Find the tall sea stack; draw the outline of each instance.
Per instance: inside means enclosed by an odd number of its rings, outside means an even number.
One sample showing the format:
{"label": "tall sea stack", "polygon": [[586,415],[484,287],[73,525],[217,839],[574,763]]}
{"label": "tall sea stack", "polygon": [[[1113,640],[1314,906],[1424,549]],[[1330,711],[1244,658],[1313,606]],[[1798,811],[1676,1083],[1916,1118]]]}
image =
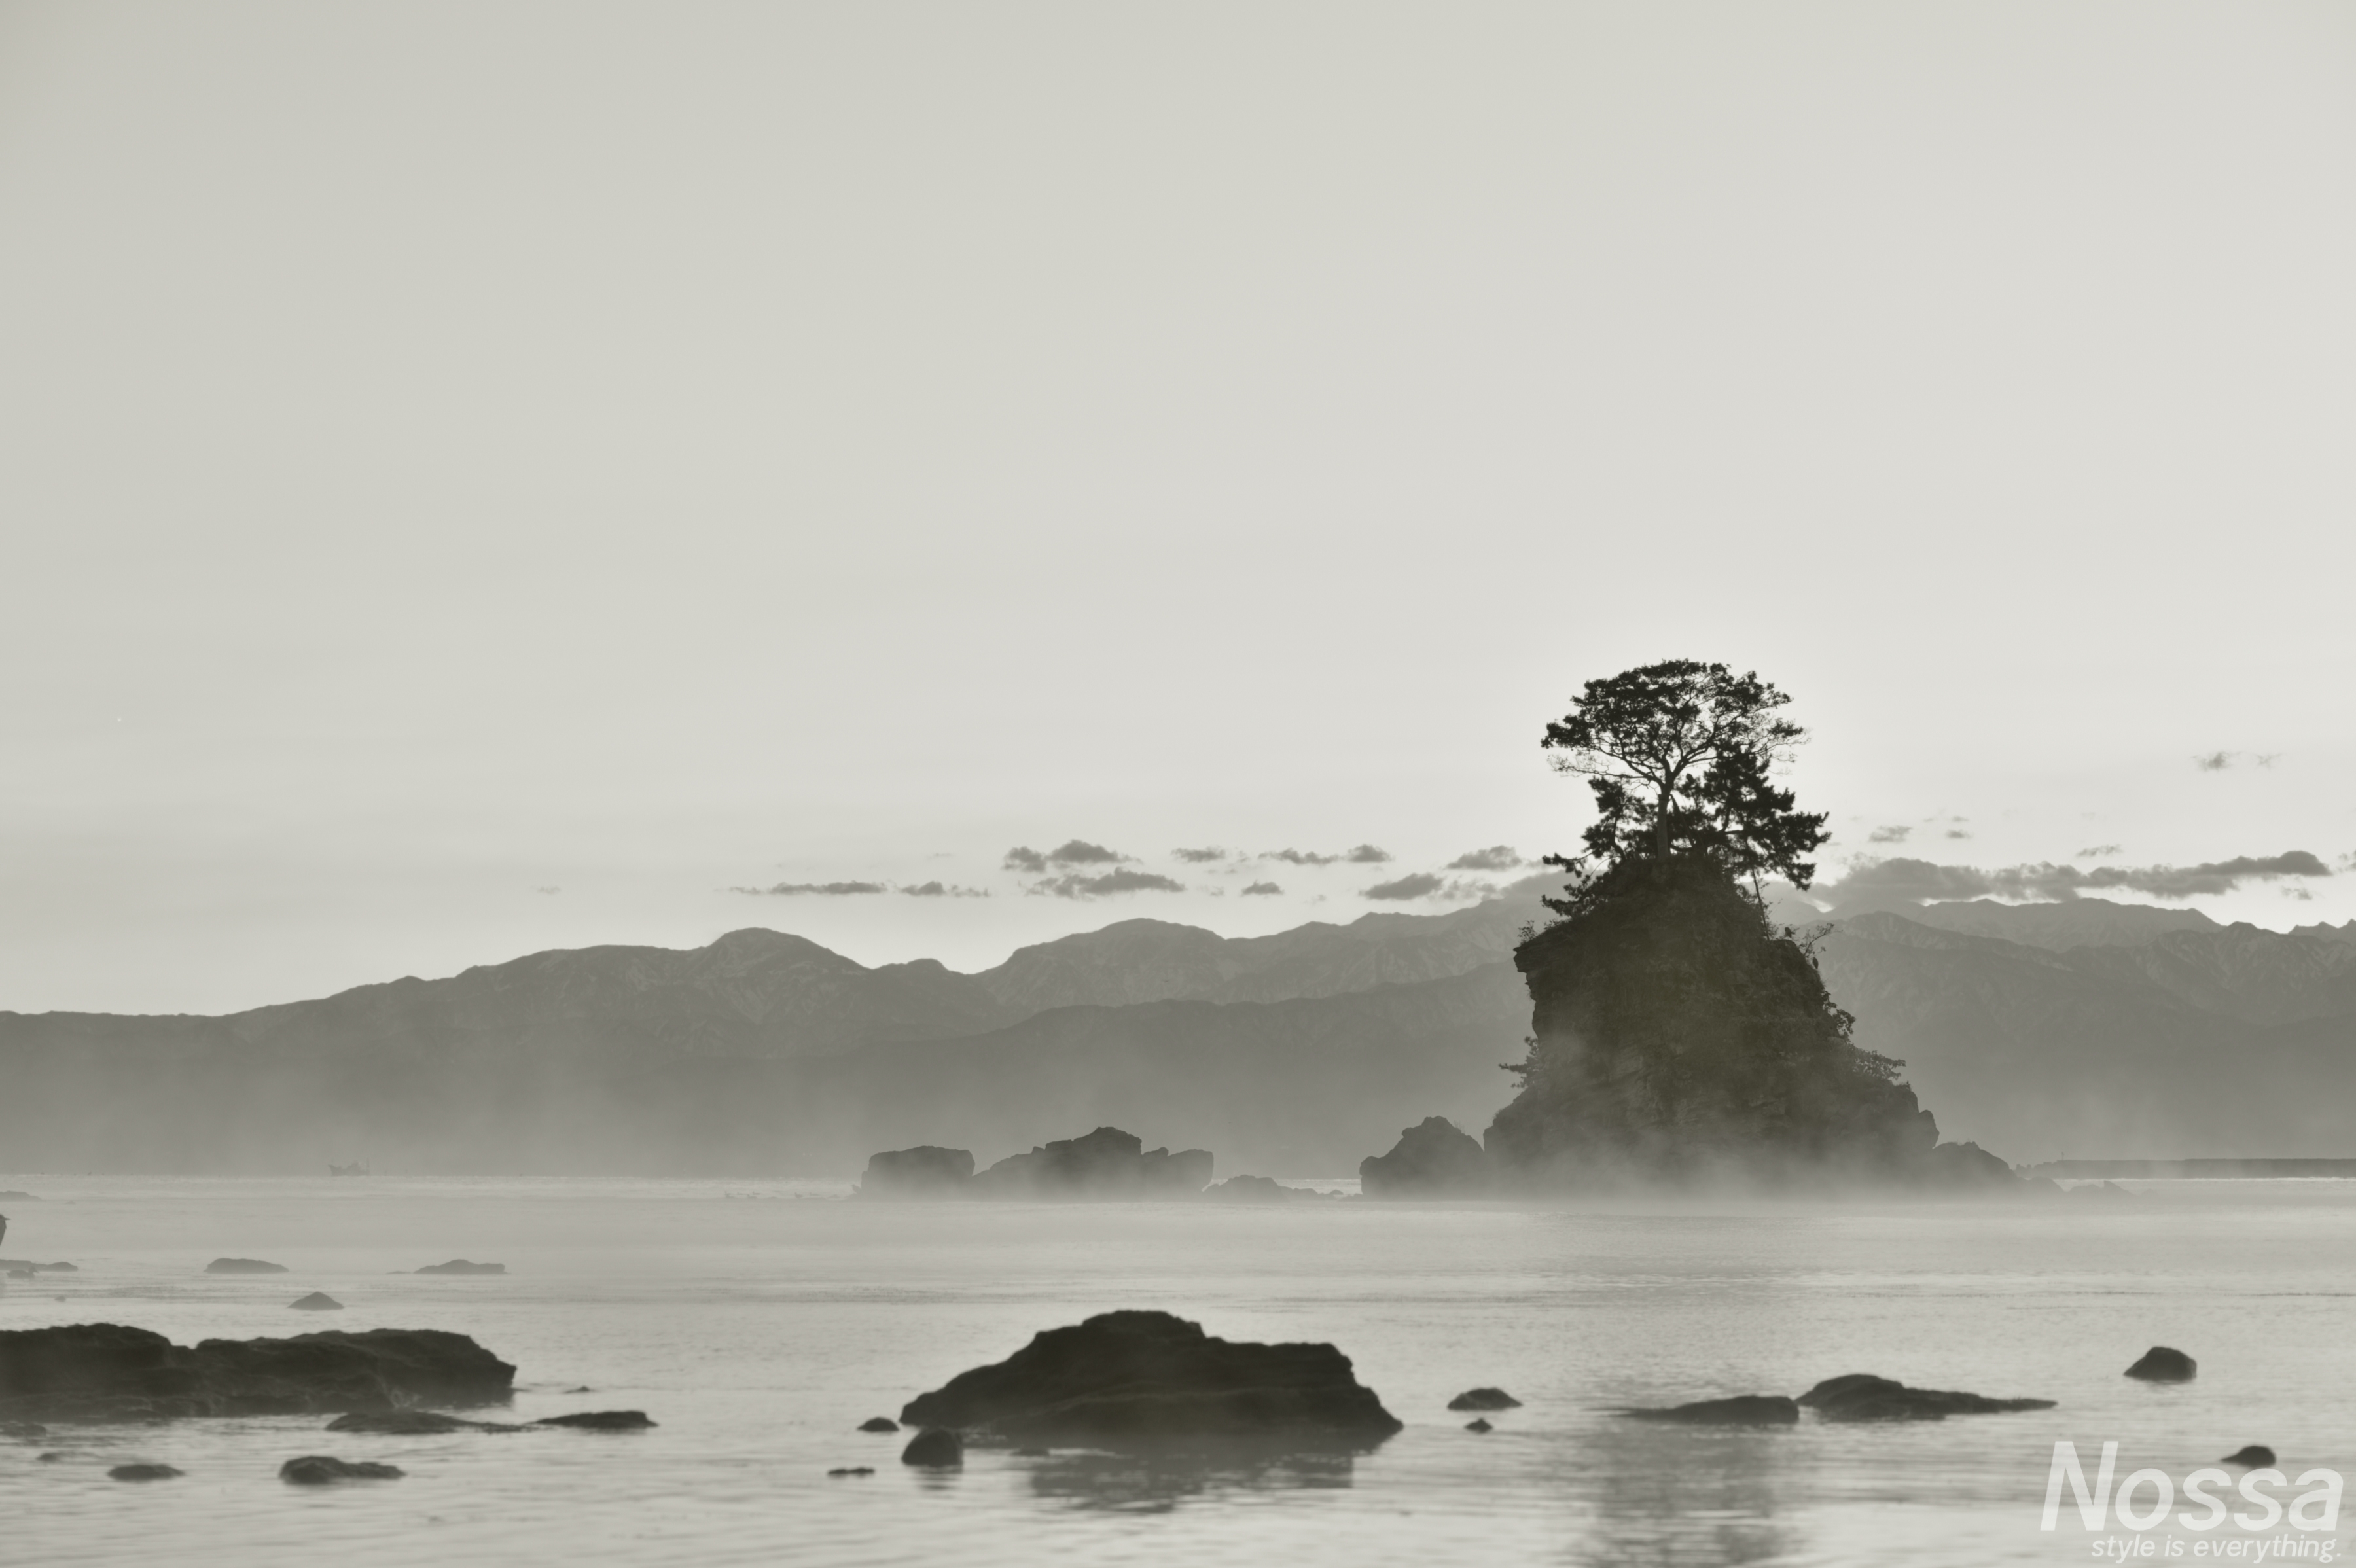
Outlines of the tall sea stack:
{"label": "tall sea stack", "polygon": [[1532,995],[1534,1036],[1519,1094],[1494,1120],[1484,1142],[1501,1175],[1522,1183],[1721,1176],[1771,1180],[1804,1176],[1905,1176],[1953,1163],[1933,1157],[1937,1128],[1890,1060],[1853,1045],[1850,1016],[1833,1004],[1809,953],[1768,917],[1711,855],[1697,854],[1626,859],[1590,886],[1569,918],[1529,938],[1515,953]]}

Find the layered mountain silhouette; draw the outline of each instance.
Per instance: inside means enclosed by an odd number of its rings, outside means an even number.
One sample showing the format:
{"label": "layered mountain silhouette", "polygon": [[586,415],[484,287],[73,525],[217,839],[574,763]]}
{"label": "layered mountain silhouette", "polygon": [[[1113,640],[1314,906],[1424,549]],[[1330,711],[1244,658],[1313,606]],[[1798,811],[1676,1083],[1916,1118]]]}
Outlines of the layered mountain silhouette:
{"label": "layered mountain silhouette", "polygon": [[[1545,919],[1536,879],[1488,902],[1440,915],[1378,914],[1248,940],[1142,918],[1019,950],[997,968],[965,975],[928,961],[869,968],[797,936],[748,929],[691,951],[619,946],[544,952],[433,981],[412,978],[221,1017],[0,1014],[0,1168],[263,1172],[368,1157],[377,1170],[841,1175],[880,1148],[948,1143],[991,1157],[1109,1122],[1162,1143],[1216,1151],[1222,1174],[1334,1175],[1435,1112],[1477,1130],[1507,1100],[1531,1010],[1509,956],[1526,923]],[[1824,977],[1867,1047],[1898,1058],[1946,1137],[1974,1140],[2011,1158],[2356,1155],[2356,923],[2276,933],[2196,914],[2087,899],[2051,905],[1956,904],[1856,917],[1818,929]]]}

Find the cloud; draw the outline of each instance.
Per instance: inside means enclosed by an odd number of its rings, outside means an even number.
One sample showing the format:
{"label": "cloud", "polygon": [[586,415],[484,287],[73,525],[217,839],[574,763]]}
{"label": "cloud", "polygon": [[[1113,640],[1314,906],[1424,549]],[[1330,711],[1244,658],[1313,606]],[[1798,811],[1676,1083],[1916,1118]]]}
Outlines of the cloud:
{"label": "cloud", "polygon": [[2284,897],[2300,901],[2312,901],[2314,896],[2308,889],[2302,887],[2285,887],[2280,890]]}
{"label": "cloud", "polygon": [[2266,857],[2243,857],[2187,866],[2101,867],[2083,871],[2073,865],[2040,863],[1987,870],[1904,858],[1857,863],[1844,878],[1824,889],[1837,917],[1876,909],[1901,909],[1930,902],[1979,898],[2059,902],[2109,891],[2129,891],[2170,900],[2229,893],[2245,881],[2330,875],[2332,871],[2310,852],[2292,851]]}
{"label": "cloud", "polygon": [[1001,863],[1001,869],[1033,874],[1044,874],[1046,869],[1046,857],[1036,851],[1025,846],[1016,846],[1007,852]]}
{"label": "cloud", "polygon": [[2221,771],[2231,768],[2235,753],[2220,750],[2211,753],[2196,756],[2193,759],[2194,767],[2204,771]]}
{"label": "cloud", "polygon": [[1179,848],[1172,852],[1174,858],[1188,864],[1205,864],[1223,861],[1228,858],[1230,853],[1224,848],[1207,847],[1204,848]]}
{"label": "cloud", "polygon": [[800,884],[782,883],[765,888],[734,886],[731,891],[742,894],[766,896],[815,896],[836,897],[880,894],[887,891],[884,884],[863,881],[840,881],[822,884]]}
{"label": "cloud", "polygon": [[1959,829],[1951,829],[1945,832],[1944,837],[1949,840],[1969,840],[1974,836],[1968,830]]}
{"label": "cloud", "polygon": [[1515,869],[1524,864],[1515,850],[1507,845],[1500,844],[1489,848],[1465,853],[1448,864],[1447,870],[1501,871]]}
{"label": "cloud", "polygon": [[1251,884],[1241,890],[1241,896],[1246,897],[1282,895],[1284,889],[1278,884],[1271,881],[1258,881]]}
{"label": "cloud", "polygon": [[1049,865],[1068,866],[1099,865],[1116,865],[1128,862],[1130,858],[1098,844],[1075,839],[1048,853],[1044,858]]}
{"label": "cloud", "polygon": [[1028,893],[1071,898],[1090,898],[1108,895],[1146,891],[1183,892],[1184,886],[1167,876],[1157,874],[1121,869],[1093,876],[1071,874],[1034,883],[1027,889]]}
{"label": "cloud", "polygon": [[1281,861],[1299,866],[1323,866],[1336,863],[1340,856],[1303,852],[1289,848],[1275,852],[1265,852],[1257,858]]}
{"label": "cloud", "polygon": [[543,895],[557,895],[562,893],[562,887],[557,886],[541,886],[535,887],[534,892]]}
{"label": "cloud", "polygon": [[1393,860],[1394,856],[1388,852],[1368,843],[1361,843],[1349,851],[1344,858],[1349,863],[1365,865],[1386,864]]}
{"label": "cloud", "polygon": [[1869,834],[1869,842],[1879,843],[1903,843],[1912,831],[1909,825],[1888,825],[1877,828]]}
{"label": "cloud", "polygon": [[1374,900],[1402,901],[1423,897],[1440,891],[1444,885],[1442,877],[1428,873],[1417,873],[1368,887],[1362,891],[1362,897]]}
{"label": "cloud", "polygon": [[2076,853],[2082,858],[2101,858],[2121,854],[2122,846],[2117,843],[2107,843],[2083,848]]}
{"label": "cloud", "polygon": [[925,897],[944,897],[961,898],[991,897],[988,890],[945,885],[937,879],[920,885],[898,886],[895,891],[906,896]]}

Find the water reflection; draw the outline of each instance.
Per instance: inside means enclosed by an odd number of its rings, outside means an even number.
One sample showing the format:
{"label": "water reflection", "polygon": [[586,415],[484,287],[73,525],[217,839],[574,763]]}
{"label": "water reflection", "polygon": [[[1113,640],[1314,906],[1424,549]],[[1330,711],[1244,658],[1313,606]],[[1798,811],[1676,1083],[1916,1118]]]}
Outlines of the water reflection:
{"label": "water reflection", "polygon": [[1746,1564],[1794,1554],[1802,1545],[1798,1530],[1777,1510],[1793,1463],[1792,1432],[1656,1427],[1630,1422],[1608,1421],[1577,1435],[1566,1456],[1565,1484],[1590,1506],[1581,1531],[1564,1554],[1568,1563],[1677,1568],[1691,1564]]}
{"label": "water reflection", "polygon": [[1026,1467],[1033,1495],[1081,1509],[1143,1513],[1169,1512],[1188,1499],[1247,1491],[1347,1489],[1353,1485],[1354,1459],[1346,1454],[1237,1455],[1124,1454],[1074,1450],[1014,1460]]}

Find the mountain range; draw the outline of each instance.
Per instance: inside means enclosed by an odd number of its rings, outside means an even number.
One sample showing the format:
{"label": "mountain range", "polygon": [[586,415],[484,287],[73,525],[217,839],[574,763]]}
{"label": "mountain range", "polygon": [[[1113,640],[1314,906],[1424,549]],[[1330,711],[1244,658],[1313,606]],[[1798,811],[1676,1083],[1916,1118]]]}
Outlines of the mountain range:
{"label": "mountain range", "polygon": [[[0,1014],[0,1170],[275,1171],[364,1158],[379,1170],[848,1174],[875,1149],[940,1142],[986,1160],[1109,1122],[1160,1144],[1212,1148],[1224,1174],[1342,1175],[1430,1113],[1478,1131],[1508,1097],[1530,1010],[1510,955],[1525,927],[1545,918],[1537,878],[1489,901],[1441,915],[1375,914],[1248,940],[1141,918],[1019,950],[995,968],[966,975],[927,960],[869,968],[798,937],[754,928],[690,950],[617,946],[547,951],[432,981],[410,978],[220,1017]],[[1898,1058],[1947,1137],[1975,1140],[2011,1159],[2356,1155],[2356,923],[2278,933],[2171,909],[2084,899],[2050,905],[1949,904],[1810,926],[1832,994],[1856,1015],[1858,1043]],[[1778,912],[1805,926],[1814,910],[1787,903]]]}

